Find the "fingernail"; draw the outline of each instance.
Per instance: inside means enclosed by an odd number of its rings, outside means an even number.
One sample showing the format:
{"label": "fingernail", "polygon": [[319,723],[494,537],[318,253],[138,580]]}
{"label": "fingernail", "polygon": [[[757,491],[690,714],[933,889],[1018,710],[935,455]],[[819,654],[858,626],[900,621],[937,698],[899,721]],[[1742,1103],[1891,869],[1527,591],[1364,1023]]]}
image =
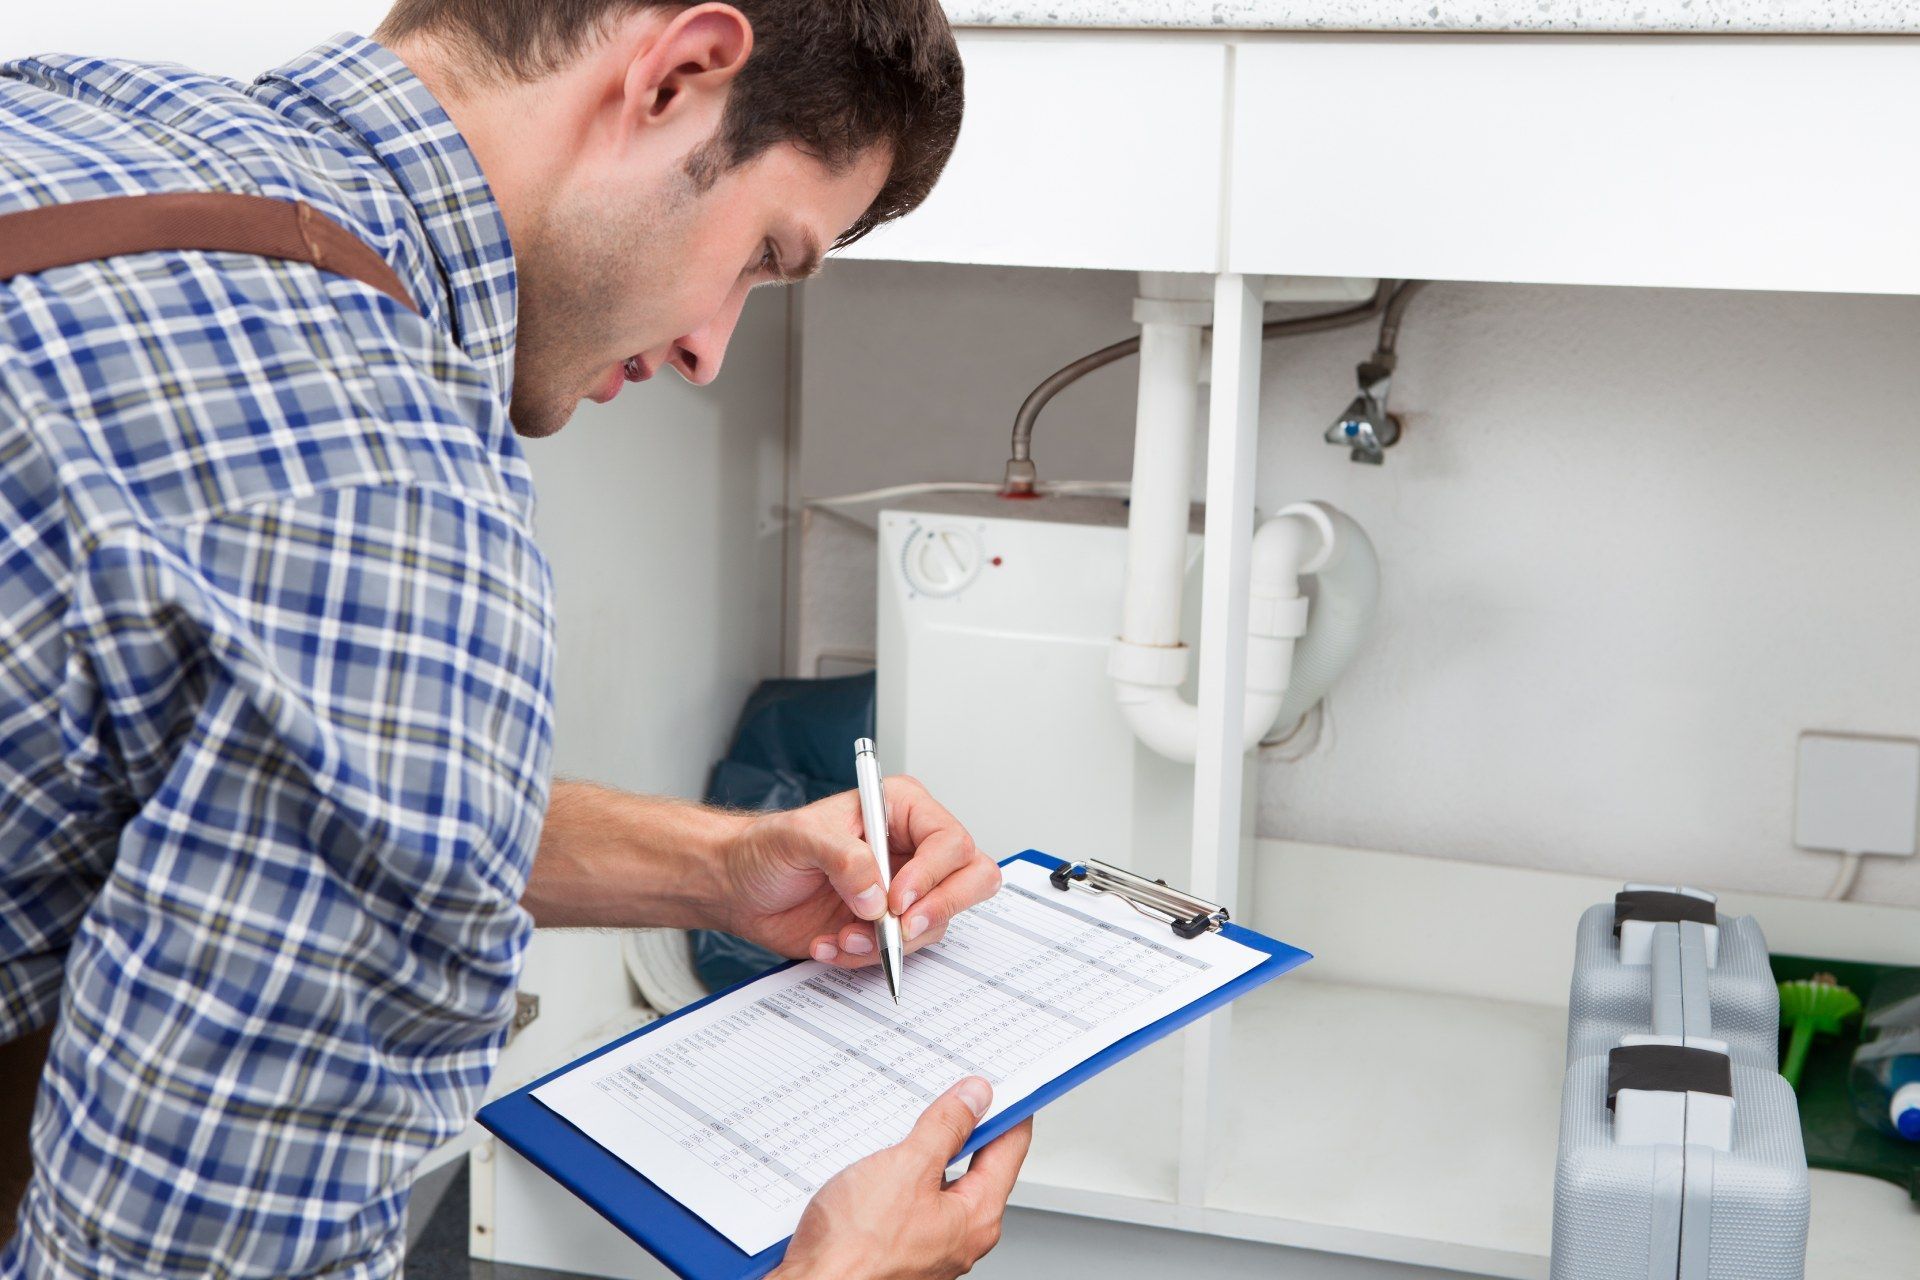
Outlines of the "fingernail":
{"label": "fingernail", "polygon": [[833,944],[823,941],[815,944],[812,950],[812,955],[815,960],[828,964],[837,958],[838,950]]}
{"label": "fingernail", "polygon": [[905,938],[910,941],[918,937],[928,929],[929,921],[925,915],[916,915],[909,920],[905,933]]}
{"label": "fingernail", "polygon": [[874,919],[884,914],[885,906],[885,894],[878,885],[874,885],[856,896],[853,901],[856,912],[866,919]]}
{"label": "fingernail", "polygon": [[903,890],[900,905],[896,914],[904,915],[918,897],[917,893],[911,889]]}
{"label": "fingernail", "polygon": [[860,955],[865,955],[871,952],[873,948],[873,943],[866,935],[856,933],[845,940],[844,949],[851,954]]}
{"label": "fingernail", "polygon": [[978,1077],[968,1077],[958,1084],[955,1091],[972,1112],[977,1121],[983,1115],[991,1104],[992,1090],[987,1081]]}

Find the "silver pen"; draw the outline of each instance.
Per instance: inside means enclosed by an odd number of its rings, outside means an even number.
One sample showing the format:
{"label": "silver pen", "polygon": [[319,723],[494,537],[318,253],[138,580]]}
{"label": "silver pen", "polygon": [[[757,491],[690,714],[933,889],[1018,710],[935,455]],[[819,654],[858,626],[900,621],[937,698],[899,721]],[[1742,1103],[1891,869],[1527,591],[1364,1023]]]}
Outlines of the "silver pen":
{"label": "silver pen", "polygon": [[[890,858],[888,846],[886,808],[875,744],[871,739],[861,738],[855,744],[856,777],[865,837],[877,860],[881,889],[890,897]],[[881,961],[892,997],[899,1004],[904,952],[900,924],[890,907],[876,924]]]}

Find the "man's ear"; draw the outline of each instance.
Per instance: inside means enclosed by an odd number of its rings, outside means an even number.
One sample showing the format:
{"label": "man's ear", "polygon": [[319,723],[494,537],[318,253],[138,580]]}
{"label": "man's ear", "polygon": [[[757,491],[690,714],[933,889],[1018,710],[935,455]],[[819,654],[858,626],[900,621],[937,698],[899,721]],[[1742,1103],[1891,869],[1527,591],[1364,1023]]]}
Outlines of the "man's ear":
{"label": "man's ear", "polygon": [[630,129],[676,123],[688,117],[712,118],[700,131],[708,135],[717,124],[728,90],[754,47],[751,23],[739,10],[725,3],[704,3],[677,13],[651,42],[637,49],[628,67],[624,85],[623,123]]}

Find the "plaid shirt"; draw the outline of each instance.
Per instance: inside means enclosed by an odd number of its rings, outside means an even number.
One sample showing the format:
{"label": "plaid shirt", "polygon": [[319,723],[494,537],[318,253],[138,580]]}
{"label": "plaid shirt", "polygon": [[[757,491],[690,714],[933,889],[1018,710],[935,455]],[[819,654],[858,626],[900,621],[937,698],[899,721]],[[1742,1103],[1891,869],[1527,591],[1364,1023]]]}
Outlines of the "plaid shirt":
{"label": "plaid shirt", "polygon": [[234,255],[154,252],[0,281],[0,1043],[58,1019],[32,1125],[36,1174],[0,1277],[391,1276],[399,1269],[410,1167],[467,1122],[503,1043],[531,921],[518,904],[546,808],[551,742],[551,583],[532,536],[532,480],[507,419],[516,311],[514,264],[504,223],[471,152],[425,87],[379,45],[342,36],[247,87],[181,69],[52,56],[0,66],[0,211],[123,194],[220,190],[304,200],[371,243],[402,274],[424,320],[362,284],[299,266]]}

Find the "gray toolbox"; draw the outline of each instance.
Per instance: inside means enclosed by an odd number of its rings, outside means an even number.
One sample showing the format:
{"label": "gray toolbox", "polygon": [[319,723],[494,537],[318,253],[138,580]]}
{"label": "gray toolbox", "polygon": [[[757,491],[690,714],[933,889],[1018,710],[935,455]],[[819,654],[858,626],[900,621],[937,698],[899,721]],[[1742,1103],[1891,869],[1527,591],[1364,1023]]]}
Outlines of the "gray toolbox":
{"label": "gray toolbox", "polygon": [[[1725,1040],[1734,1062],[1777,1068],[1779,1004],[1764,937],[1754,918],[1718,915],[1715,895],[1687,887],[1628,884],[1611,904],[1596,905],[1581,916],[1570,998],[1568,1062],[1610,1051],[1624,1035],[1650,1032]],[[1704,962],[1682,963],[1682,953],[1701,950]]]}
{"label": "gray toolbox", "polygon": [[1775,1069],[1778,1001],[1769,971],[1761,995],[1758,974],[1767,967],[1764,944],[1753,922],[1712,915],[1712,896],[1677,886],[1628,886],[1616,901],[1584,915],[1576,958],[1556,1181],[1550,1277],[1559,1280],[1802,1280],[1809,1206],[1808,1174],[1794,1094]]}

